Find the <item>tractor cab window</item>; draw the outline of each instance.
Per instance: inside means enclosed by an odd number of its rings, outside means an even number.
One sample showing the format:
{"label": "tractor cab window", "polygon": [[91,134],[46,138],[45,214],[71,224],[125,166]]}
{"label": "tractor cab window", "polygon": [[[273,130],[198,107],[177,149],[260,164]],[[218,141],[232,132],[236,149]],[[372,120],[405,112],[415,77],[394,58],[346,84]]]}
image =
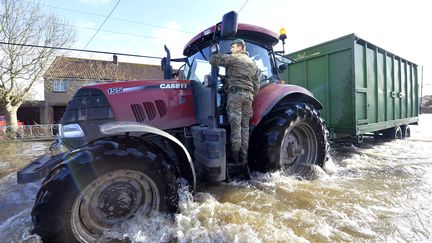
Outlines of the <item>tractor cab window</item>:
{"label": "tractor cab window", "polygon": [[210,54],[208,48],[205,48],[200,51],[199,51],[190,57],[188,59],[188,65],[185,66],[185,70],[186,78],[190,80],[201,81],[199,82],[204,82],[205,76],[211,74],[211,66],[209,62],[208,61]]}
{"label": "tractor cab window", "polygon": [[257,45],[249,43],[246,43],[246,49],[249,54],[250,58],[255,62],[262,73],[262,78],[265,79],[270,78],[272,75],[270,58],[269,51]]}
{"label": "tractor cab window", "polygon": [[[205,47],[188,58],[188,64],[185,68],[185,72],[187,79],[192,80],[203,82],[205,80],[205,76],[211,74],[211,66],[208,61],[210,56],[209,48]],[[262,79],[268,79],[273,75],[271,65],[269,51],[262,47],[251,43],[246,42],[246,49],[249,53],[249,57],[255,62],[260,69],[262,73]],[[220,53],[230,53],[231,41],[220,41]]]}

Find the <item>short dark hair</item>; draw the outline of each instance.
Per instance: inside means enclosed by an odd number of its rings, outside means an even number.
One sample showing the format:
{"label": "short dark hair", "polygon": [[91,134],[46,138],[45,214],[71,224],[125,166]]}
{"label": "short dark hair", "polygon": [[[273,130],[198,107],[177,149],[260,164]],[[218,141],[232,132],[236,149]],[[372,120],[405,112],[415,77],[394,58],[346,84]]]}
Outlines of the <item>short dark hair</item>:
{"label": "short dark hair", "polygon": [[240,45],[243,47],[245,47],[246,46],[244,41],[241,39],[236,39],[232,41],[231,45],[235,44]]}

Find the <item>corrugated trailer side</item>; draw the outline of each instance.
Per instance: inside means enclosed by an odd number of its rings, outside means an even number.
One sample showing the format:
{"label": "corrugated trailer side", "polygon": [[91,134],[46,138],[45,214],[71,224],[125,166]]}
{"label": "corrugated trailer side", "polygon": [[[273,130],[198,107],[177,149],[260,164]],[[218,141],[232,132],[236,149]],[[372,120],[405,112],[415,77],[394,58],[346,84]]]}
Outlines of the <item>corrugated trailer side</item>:
{"label": "corrugated trailer side", "polygon": [[417,65],[366,41],[354,35],[354,33],[346,36],[286,55],[295,63],[290,64],[282,76],[288,83],[300,85],[310,90],[324,106],[322,113],[332,137],[357,136],[369,133],[383,133],[390,137],[396,133],[402,128],[401,136],[409,124],[418,123],[419,106]]}

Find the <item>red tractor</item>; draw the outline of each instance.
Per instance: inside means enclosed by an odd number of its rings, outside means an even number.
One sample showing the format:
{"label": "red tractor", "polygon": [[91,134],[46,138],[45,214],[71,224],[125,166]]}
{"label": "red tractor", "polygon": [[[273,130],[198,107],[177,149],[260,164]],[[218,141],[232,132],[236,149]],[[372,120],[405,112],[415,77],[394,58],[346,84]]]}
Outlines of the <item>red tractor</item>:
{"label": "red tractor", "polygon": [[[190,190],[195,191],[198,184],[222,182],[237,176],[247,177],[248,168],[239,168],[229,163],[230,131],[224,107],[224,93],[221,88],[221,78],[216,67],[212,67],[208,62],[211,51],[228,52],[233,38],[245,39],[248,51],[262,71],[261,89],[253,104],[254,114],[250,124],[249,168],[256,171],[268,172],[283,169],[290,173],[305,175],[316,165],[323,166],[327,158],[328,146],[324,121],[320,118],[318,110],[323,108],[310,92],[299,86],[283,84],[279,81],[280,61],[272,47],[278,43],[278,34],[266,29],[246,24],[237,24],[237,13],[231,12],[224,15],[223,21],[197,35],[184,47],[185,58],[171,59],[167,48],[167,56],[162,61],[165,80],[120,82],[83,87],[79,89],[68,105],[62,119],[61,137],[59,141],[70,150],[69,152],[44,156],[33,162],[18,173],[18,183],[26,183],[45,177],[32,211],[33,232],[41,236],[43,240],[61,242],[93,242],[114,225],[131,218],[140,209],[149,215],[156,211],[171,213],[177,211],[179,183],[188,183]],[[170,62],[184,62],[184,80],[175,80]]]}

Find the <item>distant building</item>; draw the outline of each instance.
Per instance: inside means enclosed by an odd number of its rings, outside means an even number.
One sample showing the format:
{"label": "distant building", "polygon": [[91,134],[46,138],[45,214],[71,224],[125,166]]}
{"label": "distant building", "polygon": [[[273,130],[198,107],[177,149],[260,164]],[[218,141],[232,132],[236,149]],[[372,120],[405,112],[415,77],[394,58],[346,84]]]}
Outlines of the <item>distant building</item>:
{"label": "distant building", "polygon": [[64,112],[68,102],[79,88],[86,85],[92,85],[100,83],[113,82],[131,80],[140,80],[163,79],[163,72],[159,65],[154,65],[130,63],[122,63],[120,62],[116,65],[109,61],[94,60],[65,57],[57,57],[44,76],[45,89],[44,87],[45,101],[40,115],[42,124],[59,122]]}

